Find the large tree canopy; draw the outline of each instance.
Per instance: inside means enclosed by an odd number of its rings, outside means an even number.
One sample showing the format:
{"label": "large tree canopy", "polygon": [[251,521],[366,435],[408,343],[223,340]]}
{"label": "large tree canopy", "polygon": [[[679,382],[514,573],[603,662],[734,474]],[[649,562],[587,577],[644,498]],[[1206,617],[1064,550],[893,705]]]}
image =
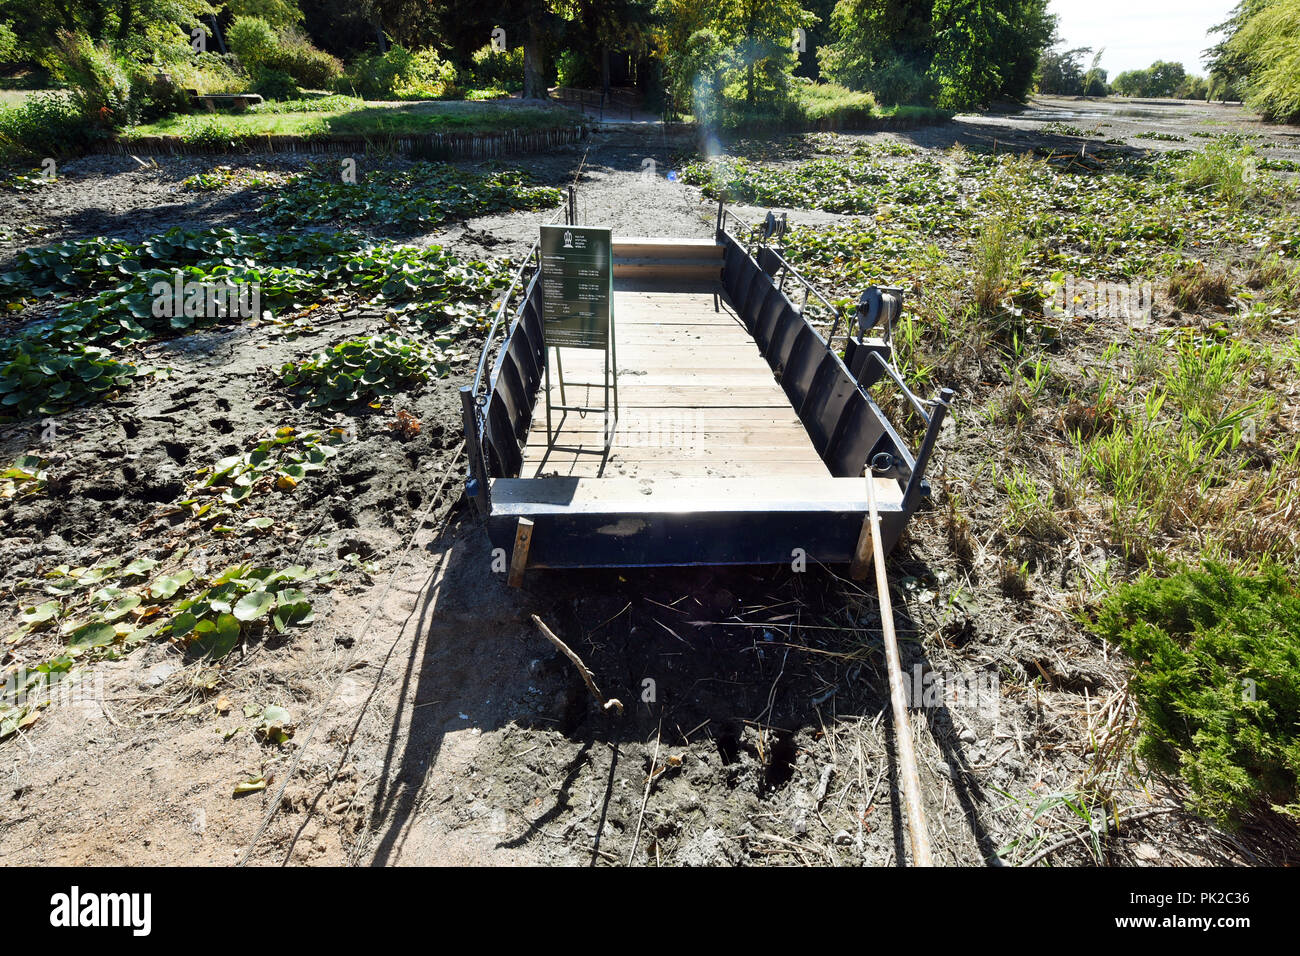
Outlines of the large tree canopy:
{"label": "large tree canopy", "polygon": [[822,71],[830,78],[856,89],[869,89],[891,102],[935,102],[948,108],[965,108],[1001,98],[1022,99],[1030,92],[1041,51],[1050,44],[1056,20],[1047,13],[1047,0],[840,0],[833,15],[835,42],[820,52]]}

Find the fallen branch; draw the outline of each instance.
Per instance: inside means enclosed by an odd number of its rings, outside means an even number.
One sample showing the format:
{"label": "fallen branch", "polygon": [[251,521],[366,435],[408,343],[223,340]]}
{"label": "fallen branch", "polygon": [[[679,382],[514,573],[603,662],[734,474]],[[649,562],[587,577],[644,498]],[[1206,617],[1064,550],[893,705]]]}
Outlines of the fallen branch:
{"label": "fallen branch", "polygon": [[573,663],[593,696],[600,705],[603,711],[607,712],[614,708],[621,717],[624,711],[624,706],[618,699],[614,698],[605,699],[594,682],[594,676],[575,652],[570,648],[556,635],[551,631],[538,615],[532,614],[532,619],[546,638],[563,654]]}

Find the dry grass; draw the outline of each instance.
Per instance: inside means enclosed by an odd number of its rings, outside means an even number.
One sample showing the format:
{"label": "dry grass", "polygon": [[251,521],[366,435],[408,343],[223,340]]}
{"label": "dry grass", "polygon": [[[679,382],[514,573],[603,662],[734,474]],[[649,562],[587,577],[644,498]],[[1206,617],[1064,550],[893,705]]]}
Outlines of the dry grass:
{"label": "dry grass", "polygon": [[1225,308],[1231,303],[1233,282],[1228,268],[1207,267],[1205,263],[1198,260],[1190,260],[1183,263],[1170,277],[1168,283],[1168,295],[1180,310],[1194,312],[1206,307]]}

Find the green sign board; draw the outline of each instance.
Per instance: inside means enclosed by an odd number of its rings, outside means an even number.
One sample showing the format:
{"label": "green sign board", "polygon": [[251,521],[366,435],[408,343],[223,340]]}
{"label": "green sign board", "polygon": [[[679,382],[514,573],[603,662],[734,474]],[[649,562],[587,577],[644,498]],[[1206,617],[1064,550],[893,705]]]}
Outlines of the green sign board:
{"label": "green sign board", "polygon": [[541,226],[541,271],[544,334],[547,346],[601,349],[608,348],[612,297],[612,238],[610,229],[554,225]]}

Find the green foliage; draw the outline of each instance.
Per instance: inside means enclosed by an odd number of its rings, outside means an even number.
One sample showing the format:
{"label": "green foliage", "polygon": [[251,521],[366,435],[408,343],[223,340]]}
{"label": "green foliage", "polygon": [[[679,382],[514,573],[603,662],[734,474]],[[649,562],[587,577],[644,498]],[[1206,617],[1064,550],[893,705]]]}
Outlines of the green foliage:
{"label": "green foliage", "polygon": [[953,0],[924,0],[904,3],[900,0],[844,0],[836,6],[832,19],[836,40],[818,51],[821,69],[830,78],[851,88],[873,90],[882,101],[934,104],[947,109],[964,109],[1003,97],[1021,100],[1031,91],[1041,52],[1051,43],[1053,20],[1047,13],[1045,0],[991,0],[975,4]]}
{"label": "green foliage", "polygon": [[513,92],[523,89],[523,48],[520,44],[506,51],[496,51],[488,44],[472,52],[470,59],[469,74],[471,87],[482,89],[500,89]]}
{"label": "green foliage", "polygon": [[761,123],[783,118],[791,106],[790,81],[797,59],[791,48],[795,29],[809,29],[818,19],[795,0],[742,0],[714,5],[693,5],[665,0],[656,6],[661,18],[656,43],[664,59],[670,89],[678,112],[691,112],[705,125],[719,125],[730,112],[760,116]]}
{"label": "green foliage", "polygon": [[22,455],[8,468],[0,471],[0,501],[22,495],[37,494],[44,490],[48,479],[46,468],[48,462],[38,456],[32,455]]}
{"label": "green foliage", "polygon": [[73,155],[84,151],[104,135],[102,130],[87,123],[71,95],[63,91],[38,93],[28,98],[20,107],[0,109],[0,162],[10,163],[19,161]]}
{"label": "green foliage", "polygon": [[26,250],[19,256],[19,268],[0,277],[9,295],[26,298],[93,293],[90,298],[59,305],[52,316],[0,345],[0,420],[55,413],[99,398],[129,384],[137,372],[131,365],[117,361],[109,350],[226,321],[229,315],[204,309],[192,315],[159,313],[160,288],[169,291],[178,273],[184,282],[215,286],[230,282],[257,289],[264,311],[298,308],[332,295],[355,294],[383,304],[414,310],[416,320],[440,330],[452,323],[475,325],[485,299],[508,281],[505,263],[464,262],[440,247],[375,246],[356,235],[315,233],[260,236],[219,229],[196,232],[175,229],[134,244],[104,239],[79,240]]}
{"label": "green foliage", "polygon": [[274,185],[279,181],[274,176],[246,169],[233,169],[228,166],[220,165],[209,171],[191,175],[182,181],[181,188],[187,191],[202,192],[212,192],[227,188],[254,189]]}
{"label": "green foliage", "polygon": [[1137,663],[1129,682],[1142,716],[1142,752],[1162,768],[1179,771],[1191,789],[1197,809],[1216,821],[1231,821],[1264,803],[1292,813],[1300,812],[1300,735],[1295,718],[1300,709],[1300,594],[1284,567],[1265,563],[1256,574],[1243,574],[1209,562],[1201,569],[1183,569],[1166,578],[1148,576],[1114,590],[1102,604],[1093,632],[1121,646]]}
{"label": "green foliage", "polygon": [[232,149],[246,151],[250,150],[260,138],[259,134],[242,129],[231,127],[221,115],[192,115],[183,117],[175,127],[175,133],[183,144],[199,148],[206,152],[224,152]]}
{"label": "green foliage", "polygon": [[360,401],[393,394],[422,383],[432,376],[447,374],[448,367],[440,350],[409,338],[388,333],[346,341],[299,363],[286,363],[281,370],[281,379],[294,393],[307,398],[309,407],[350,405]]}
{"label": "green foliage", "polygon": [[330,95],[306,97],[298,99],[255,104],[249,108],[249,113],[262,114],[329,112],[362,109],[365,103],[361,98],[338,94]]}
{"label": "green foliage", "polygon": [[303,33],[293,28],[286,28],[280,32],[277,44],[263,64],[266,68],[278,70],[287,74],[300,86],[308,89],[331,90],[343,74],[343,64],[338,58],[315,47]]}
{"label": "green foliage", "polygon": [[119,59],[106,44],[93,42],[86,35],[63,31],[58,36],[58,44],[51,54],[54,75],[72,91],[74,101],[84,117],[91,123],[104,127],[122,126],[131,122],[131,80]]}
{"label": "green foliage", "polygon": [[[271,437],[258,441],[246,452],[229,456],[200,471],[187,490],[186,497],[174,506],[188,517],[207,526],[214,532],[230,534],[240,530],[232,525],[238,515],[255,502],[272,493],[292,491],[310,474],[324,470],[335,455],[343,436],[342,429],[334,429],[327,433],[300,431],[292,426],[283,426]],[[276,524],[273,518],[264,515],[246,520],[241,526],[244,533],[260,533],[268,531]]]}
{"label": "green foliage", "polygon": [[[1100,68],[1099,63],[1103,51],[1094,52],[1090,46],[1063,50],[1044,50],[1039,59],[1036,77],[1038,91],[1045,94],[1058,95],[1079,95],[1097,97],[1106,97],[1111,92],[1107,80],[1107,71]],[[1093,53],[1091,67],[1085,71],[1082,64],[1082,58]]]}
{"label": "green foliage", "polygon": [[20,40],[9,22],[0,22],[0,62],[8,63],[14,60],[20,49]]}
{"label": "green foliage", "polygon": [[1244,75],[1247,105],[1264,115],[1268,119],[1279,122],[1300,122],[1300,0],[1262,0],[1262,2],[1241,5],[1246,17],[1227,41],[1228,50]]}
{"label": "green foliage", "polygon": [[13,340],[0,346],[0,422],[7,422],[38,414],[50,415],[100,399],[131,383],[137,372],[133,366],[114,360],[106,348],[86,345],[71,345],[61,348],[52,347],[34,336]]}
{"label": "green foliage", "polygon": [[1185,158],[1177,168],[1176,175],[1189,186],[1215,195],[1234,207],[1239,207],[1258,196],[1262,184],[1257,180],[1253,148],[1223,139],[1208,143],[1204,149]]}
{"label": "green foliage", "polygon": [[369,174],[353,184],[341,182],[334,167],[315,167],[269,198],[262,210],[278,221],[366,223],[379,226],[426,229],[447,220],[507,210],[550,208],[562,201],[559,189],[532,185],[528,176],[520,170],[508,169],[486,174],[470,172],[451,165],[419,162],[403,170]]}
{"label": "green foliage", "polygon": [[1180,96],[1196,91],[1194,83],[1198,78],[1189,77],[1181,63],[1162,61],[1157,61],[1148,68],[1123,72],[1116,77],[1113,83],[1113,89],[1118,95],[1151,98]]}
{"label": "green foliage", "polygon": [[259,18],[275,29],[283,29],[301,23],[303,15],[295,0],[226,0],[225,9],[236,18]]}
{"label": "green foliage", "polygon": [[817,83],[801,78],[794,78],[791,88],[793,98],[797,106],[800,117],[805,124],[813,126],[828,125],[835,128],[849,129],[866,125],[865,121],[877,113],[877,104],[873,94],[866,92],[855,92],[837,84],[829,83]]}
{"label": "green foliage", "polygon": [[366,99],[437,99],[454,97],[458,92],[455,66],[444,61],[433,48],[412,51],[395,44],[382,54],[363,55],[356,60],[342,81],[343,85]]}
{"label": "green foliage", "polygon": [[[236,18],[227,33],[227,43],[246,70],[257,79],[259,85],[267,82],[262,76],[268,71],[287,75],[296,84],[313,89],[329,89],[342,75],[342,64],[334,57],[314,47],[304,34],[292,27],[284,27],[277,31],[270,23],[257,17],[241,16]],[[295,89],[291,95],[275,97],[281,99],[297,98],[298,94]],[[280,80],[280,89],[288,90]]]}
{"label": "green foliage", "polygon": [[231,566],[206,579],[190,568],[180,567],[156,574],[160,561],[142,556],[124,566],[117,558],[84,567],[59,566],[45,573],[40,580],[19,582],[24,590],[40,589],[49,600],[22,609],[20,628],[5,639],[10,646],[34,634],[54,632],[63,640],[64,653],[16,675],[11,671],[0,688],[0,739],[31,723],[60,682],[75,676],[80,660],[121,657],[149,640],[163,638],[211,661],[223,658],[246,637],[270,627],[279,633],[313,622],[311,599],[302,589],[316,576],[301,565],[279,569],[242,564]]}
{"label": "green foliage", "polygon": [[557,82],[560,86],[569,87],[574,87],[591,83],[594,78],[589,64],[583,56],[576,51],[564,50],[556,59]]}
{"label": "green foliage", "polygon": [[256,80],[253,86],[253,91],[258,93],[268,100],[296,100],[300,95],[300,91],[289,74],[280,70],[269,68],[263,68],[258,71]]}
{"label": "green foliage", "polygon": [[278,36],[270,24],[261,18],[248,16],[237,16],[226,32],[226,41],[228,46],[247,71],[253,73],[270,59],[278,44]]}

